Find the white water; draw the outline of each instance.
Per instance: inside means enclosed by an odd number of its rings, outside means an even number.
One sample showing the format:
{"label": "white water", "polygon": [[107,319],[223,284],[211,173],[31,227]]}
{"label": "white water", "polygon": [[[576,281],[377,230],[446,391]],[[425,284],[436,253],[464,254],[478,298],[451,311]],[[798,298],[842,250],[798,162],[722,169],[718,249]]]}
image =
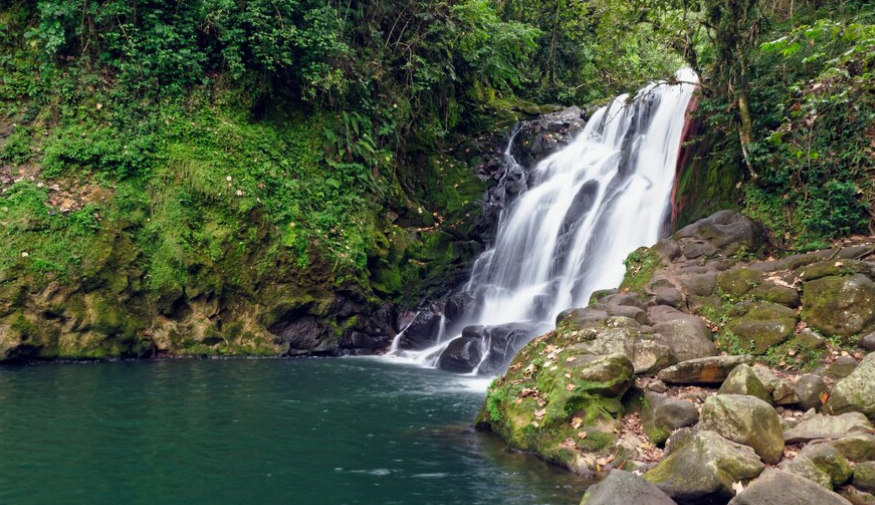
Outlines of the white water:
{"label": "white water", "polygon": [[[687,108],[693,94],[698,77],[690,70],[681,70],[676,77],[681,84],[654,83],[639,91],[632,101],[627,94],[616,98],[610,106],[598,110],[571,144],[539,163],[529,176],[528,191],[518,197],[501,215],[495,246],[476,261],[467,289],[477,299],[476,312],[468,317],[469,324],[491,325],[528,320],[550,326],[560,312],[571,307],[585,306],[594,290],[618,287],[625,273],[623,259],[635,249],[656,243],[665,228]],[[440,353],[457,335],[446,336],[442,317],[440,336],[432,347],[418,351],[400,351],[393,341],[392,354],[423,365],[434,366]],[[511,158],[509,144],[506,154],[509,166],[517,162]]]}

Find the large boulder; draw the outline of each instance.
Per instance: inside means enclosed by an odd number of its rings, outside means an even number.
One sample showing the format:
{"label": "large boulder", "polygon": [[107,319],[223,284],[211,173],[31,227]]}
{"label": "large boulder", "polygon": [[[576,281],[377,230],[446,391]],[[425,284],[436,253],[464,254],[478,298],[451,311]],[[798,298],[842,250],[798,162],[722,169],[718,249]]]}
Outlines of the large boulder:
{"label": "large boulder", "polygon": [[801,421],[793,427],[784,432],[785,443],[791,444],[823,439],[828,440],[836,440],[853,435],[872,434],[872,426],[864,414],[857,413],[848,413],[836,416],[815,415]]}
{"label": "large boulder", "polygon": [[728,256],[743,250],[752,253],[758,252],[767,241],[767,233],[764,227],[758,223],[736,212],[727,210],[718,212],[706,218],[695,222],[678,231],[671,237],[673,242],[677,242],[683,255],[689,259],[718,253]]}
{"label": "large boulder", "polygon": [[653,445],[661,445],[665,443],[673,432],[678,429],[695,425],[699,419],[699,414],[694,404],[688,401],[668,397],[668,396],[652,392],[646,392],[644,406],[642,410],[641,417],[645,433]]}
{"label": "large boulder", "polygon": [[469,336],[461,336],[451,341],[441,354],[438,360],[438,367],[443,370],[456,373],[470,373],[478,366],[482,359],[483,355],[483,342],[482,337],[480,338]]}
{"label": "large boulder", "polygon": [[719,353],[711,338],[711,331],[701,319],[694,317],[689,318],[675,319],[653,325],[653,332],[663,336],[672,353],[677,361],[685,361],[693,359],[715,356]]}
{"label": "large boulder", "polygon": [[486,327],[481,331],[488,342],[488,353],[478,369],[478,373],[485,375],[494,375],[504,370],[519,350],[521,350],[535,334],[537,330],[537,326],[531,323],[518,322]]}
{"label": "large boulder", "polygon": [[860,490],[867,492],[875,492],[875,462],[869,462],[859,463],[854,470],[853,479],[853,485]]}
{"label": "large boulder", "polygon": [[797,399],[798,405],[804,410],[814,409],[820,410],[823,405],[823,399],[828,397],[828,388],[823,380],[820,376],[812,374],[806,374],[799,378],[793,386]]}
{"label": "large boulder", "polygon": [[656,486],[644,479],[632,473],[620,470],[614,470],[602,481],[590,487],[579,505],[677,505],[673,500]]}
{"label": "large boulder", "polygon": [[866,275],[859,274],[848,277],[828,276],[804,283],[802,317],[808,324],[827,335],[848,338],[862,333],[875,327],[875,284]]}
{"label": "large boulder", "polygon": [[834,387],[824,408],[828,413],[838,414],[850,412],[861,412],[871,419],[875,419],[875,354],[869,354],[851,374],[837,383]]}
{"label": "large boulder", "polygon": [[669,496],[682,503],[698,502],[707,503],[711,500],[718,503],[727,500],[734,495],[733,484],[753,479],[763,471],[764,466],[752,448],[728,440],[713,431],[700,430],[695,432],[679,433],[671,438],[670,454],[655,467],[645,474],[644,478],[655,484]]}
{"label": "large boulder", "polygon": [[716,395],[708,398],[703,406],[700,429],[713,431],[730,440],[752,447],[765,462],[773,464],[780,460],[784,447],[784,439],[780,419],[774,408],[768,403],[756,397],[743,395]]}
{"label": "large boulder", "polygon": [[764,354],[769,348],[787,341],[794,333],[798,317],[795,311],[785,306],[767,302],[739,303],[733,309],[734,316],[726,327],[740,338],[745,347],[750,347],[750,351],[755,354]]}
{"label": "large boulder", "polygon": [[752,356],[716,356],[705,358],[695,359],[682,362],[659,372],[658,378],[666,383],[679,384],[718,384],[723,383],[734,368],[742,364],[752,364],[754,360]]}
{"label": "large boulder", "polygon": [[755,397],[767,402],[771,402],[771,394],[755,372],[753,367],[746,364],[741,364],[732,370],[726,380],[719,389],[718,394],[747,395]]}
{"label": "large boulder", "polygon": [[875,461],[875,435],[867,434],[853,434],[828,443],[834,447],[848,460],[854,462],[860,462]]}
{"label": "large boulder", "polygon": [[830,490],[848,481],[853,474],[853,470],[848,461],[836,448],[826,443],[818,443],[806,446],[793,460],[786,460],[781,463],[780,468],[813,481]]}
{"label": "large boulder", "polygon": [[770,468],[728,503],[731,505],[851,505],[851,503],[837,494],[825,489],[814,482],[782,470]]}
{"label": "large boulder", "polygon": [[435,344],[439,333],[441,316],[437,310],[433,308],[428,308],[415,314],[412,321],[403,328],[398,345],[400,349],[407,350],[421,350],[429,347]]}

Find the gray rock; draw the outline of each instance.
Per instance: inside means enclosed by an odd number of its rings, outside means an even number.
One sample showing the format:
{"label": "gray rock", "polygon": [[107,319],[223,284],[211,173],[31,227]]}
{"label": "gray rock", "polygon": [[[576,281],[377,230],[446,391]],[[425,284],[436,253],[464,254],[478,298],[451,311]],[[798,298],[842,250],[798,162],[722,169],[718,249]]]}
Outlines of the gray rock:
{"label": "gray rock", "polygon": [[772,403],[779,406],[784,406],[797,404],[799,400],[795,390],[793,386],[781,380],[772,393]]}
{"label": "gray rock", "polygon": [[681,428],[695,425],[699,419],[698,411],[693,403],[683,400],[672,398],[652,392],[645,392],[645,406],[641,414],[642,423],[647,436],[654,445],[663,445],[674,431]]}
{"label": "gray rock", "polygon": [[704,273],[681,277],[678,279],[684,291],[687,295],[704,296],[711,295],[715,291],[717,284],[717,273]]}
{"label": "gray rock", "polygon": [[766,471],[729,502],[729,505],[852,505],[847,500],[809,480],[778,469],[771,468]]}
{"label": "gray rock", "polygon": [[780,460],[784,447],[784,439],[780,419],[774,408],[768,403],[752,396],[740,395],[718,395],[707,398],[702,411],[700,429],[713,431],[730,440],[752,447],[766,463],[774,464]]}
{"label": "gray rock", "polygon": [[642,339],[634,343],[634,355],[632,359],[636,374],[654,374],[671,365],[673,361],[673,356],[670,348],[667,344],[654,339]]}
{"label": "gray rock", "polygon": [[746,364],[741,364],[732,370],[726,380],[719,389],[718,394],[748,395],[753,396],[767,402],[771,402],[771,395],[754,370],[754,368]]}
{"label": "gray rock", "polygon": [[700,430],[672,437],[670,444],[670,454],[655,467],[647,472],[644,478],[655,484],[669,496],[682,503],[697,502],[704,503],[723,502],[733,496],[733,483],[752,479],[763,471],[764,466],[752,448],[728,440],[713,431]]}
{"label": "gray rock", "polygon": [[677,505],[672,499],[653,484],[642,478],[632,473],[620,470],[613,470],[604,480],[589,488],[579,505]]}
{"label": "gray rock", "polygon": [[844,457],[850,461],[855,462],[875,461],[875,435],[867,434],[859,434],[855,435],[850,435],[828,443],[841,452]]}
{"label": "gray rock", "polygon": [[755,303],[741,303],[733,307],[733,312],[739,314],[730,320],[727,327],[730,331],[739,336],[745,345],[749,345],[753,354],[764,354],[769,348],[782,343],[789,339],[794,333],[798,317],[795,311],[783,306],[767,302],[757,302]]}
{"label": "gray rock", "polygon": [[667,384],[719,384],[725,381],[731,371],[737,366],[743,364],[752,364],[754,360],[752,356],[715,356],[705,358],[695,359],[682,362],[659,372],[658,378]]}
{"label": "gray rock", "polygon": [[635,320],[640,324],[647,324],[647,315],[645,311],[639,307],[623,305],[607,305],[606,311],[609,316],[618,316],[627,317]]}
{"label": "gray rock", "polygon": [[875,332],[873,332],[860,339],[859,345],[865,349],[870,352],[875,351]]}
{"label": "gray rock", "polygon": [[680,291],[672,287],[658,289],[655,293],[654,303],[657,305],[662,305],[677,308],[681,308],[684,303],[684,296]]}
{"label": "gray rock", "polygon": [[438,361],[438,367],[443,370],[456,373],[468,373],[474,370],[480,362],[483,356],[482,338],[470,337],[462,336],[452,341],[441,354]]}
{"label": "gray rock", "polygon": [[865,415],[855,412],[834,416],[830,416],[818,414],[801,421],[794,427],[784,432],[784,438],[786,443],[790,444],[802,442],[808,442],[821,439],[832,440],[840,439],[850,435],[867,434],[872,434],[872,426]]}
{"label": "gray rock", "polygon": [[859,463],[854,470],[853,479],[853,485],[862,491],[871,493],[875,491],[875,462],[869,462]]}
{"label": "gray rock", "polygon": [[813,374],[807,374],[799,378],[793,386],[797,397],[799,406],[804,410],[814,409],[820,410],[823,404],[822,400],[828,392],[828,388],[821,377]]}
{"label": "gray rock", "polygon": [[830,490],[848,481],[853,474],[853,470],[847,459],[836,449],[832,445],[825,443],[817,443],[806,446],[793,460],[786,460],[781,463],[780,468],[813,481]]}
{"label": "gray rock", "polygon": [[869,354],[851,374],[837,383],[833,388],[831,395],[824,408],[826,412],[832,413],[861,412],[871,419],[875,419],[875,354]]}
{"label": "gray rock", "polygon": [[822,349],[826,347],[827,340],[820,335],[815,331],[809,328],[805,328],[796,335],[796,342],[802,347],[806,349],[813,350]]}
{"label": "gray rock", "polygon": [[684,319],[677,319],[653,325],[653,332],[663,336],[677,362],[718,355],[718,351],[711,339],[711,331],[700,318]]}
{"label": "gray rock", "polygon": [[636,294],[617,293],[606,296],[598,301],[608,306],[624,306],[635,307],[646,311],[647,306],[646,303],[642,302]]}
{"label": "gray rock", "polygon": [[691,246],[706,242],[721,254],[728,256],[733,254],[742,248],[751,252],[759,251],[762,246],[767,240],[767,233],[764,227],[739,213],[732,211],[720,211],[707,218],[695,222],[685,227],[674,234],[671,239],[679,243],[683,254],[689,258],[695,257],[690,255]]}
{"label": "gray rock", "polygon": [[803,319],[811,326],[827,335],[848,338],[866,331],[871,331],[875,321],[875,284],[864,275],[858,274],[850,277],[828,276],[805,283],[803,293]]}
{"label": "gray rock", "polygon": [[835,380],[843,379],[849,376],[859,365],[856,359],[850,356],[843,356],[838,358],[832,363],[829,366],[826,372],[826,376]]}

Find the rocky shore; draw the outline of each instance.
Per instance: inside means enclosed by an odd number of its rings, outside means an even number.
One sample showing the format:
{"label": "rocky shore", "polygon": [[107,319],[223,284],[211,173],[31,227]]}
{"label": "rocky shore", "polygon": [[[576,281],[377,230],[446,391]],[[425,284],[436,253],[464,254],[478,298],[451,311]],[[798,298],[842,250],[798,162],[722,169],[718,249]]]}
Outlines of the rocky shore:
{"label": "rocky shore", "polygon": [[606,478],[587,492],[582,505],[806,504],[875,504],[875,353],[875,303],[875,246],[864,239],[808,254],[781,255],[770,247],[765,228],[738,213],[724,211],[686,227],[652,247],[634,252],[627,260],[627,275],[620,289],[594,293],[588,307],[569,310],[558,316],[556,329],[534,339],[517,354],[505,375],[494,381],[476,423],[479,428],[495,432],[514,449],[529,452],[581,474]]}

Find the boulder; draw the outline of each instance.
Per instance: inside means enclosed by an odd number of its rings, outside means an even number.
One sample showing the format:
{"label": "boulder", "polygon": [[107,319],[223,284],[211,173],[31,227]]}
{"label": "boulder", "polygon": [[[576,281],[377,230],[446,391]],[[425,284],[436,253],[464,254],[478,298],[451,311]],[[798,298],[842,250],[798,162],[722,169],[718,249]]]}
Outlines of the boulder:
{"label": "boulder", "polygon": [[763,282],[764,276],[762,273],[755,270],[744,268],[737,268],[723,272],[719,275],[717,283],[721,291],[727,295],[738,298],[743,296]]}
{"label": "boulder", "polygon": [[875,354],[869,354],[850,375],[836,383],[824,408],[826,412],[836,414],[851,412],[861,412],[871,419],[875,419]]}
{"label": "boulder", "polygon": [[663,336],[677,361],[684,361],[718,355],[718,351],[711,339],[711,331],[701,319],[692,317],[658,323],[653,326],[653,332]]}
{"label": "boulder", "polygon": [[797,404],[799,400],[796,391],[792,385],[782,381],[780,381],[773,391],[772,394],[772,404],[779,406],[784,406]]}
{"label": "boulder", "polygon": [[695,425],[699,419],[698,411],[693,403],[683,400],[672,398],[653,392],[645,392],[645,404],[641,414],[641,418],[645,433],[653,445],[663,445],[674,431],[678,429]]}
{"label": "boulder", "polygon": [[804,349],[813,350],[822,349],[826,347],[827,340],[820,335],[815,331],[809,328],[804,328],[795,336],[795,342]]}
{"label": "boulder", "polygon": [[640,324],[647,324],[647,315],[645,311],[639,307],[623,305],[607,305],[606,311],[609,316],[616,316],[627,317],[636,321]]}
{"label": "boulder", "polygon": [[416,314],[412,322],[404,328],[399,343],[399,348],[405,350],[421,350],[429,347],[435,344],[439,331],[441,315],[434,310],[428,309],[420,311]]}
{"label": "boulder", "polygon": [[859,434],[855,435],[850,435],[828,443],[841,452],[844,457],[850,461],[855,462],[875,461],[875,435],[867,434]]}
{"label": "boulder", "polygon": [[869,352],[875,351],[875,332],[871,332],[859,341],[859,345]]}
{"label": "boulder", "polygon": [[802,317],[811,326],[829,336],[848,338],[873,329],[875,325],[875,283],[861,273],[850,277],[828,276],[804,283]]}
{"label": "boulder", "polygon": [[749,291],[749,295],[756,299],[774,303],[796,309],[800,304],[800,297],[798,291],[791,287],[766,282]]}
{"label": "boulder", "polygon": [[666,383],[673,384],[719,384],[725,381],[731,371],[737,366],[743,364],[752,364],[754,360],[752,356],[714,356],[705,358],[695,359],[682,362],[659,372],[658,378]]}
{"label": "boulder", "polygon": [[673,500],[656,486],[644,479],[632,473],[620,470],[613,470],[604,480],[588,488],[580,504],[585,505],[677,505]]}
{"label": "boulder", "polygon": [[860,491],[852,487],[848,487],[840,491],[840,495],[847,500],[853,505],[875,505],[875,498],[872,494]]}
{"label": "boulder", "polygon": [[606,311],[591,307],[576,308],[563,311],[556,317],[556,327],[567,326],[579,327],[591,323],[602,321],[609,317]]}
{"label": "boulder", "polygon": [[726,380],[719,389],[718,394],[748,395],[753,396],[767,402],[771,402],[771,395],[765,386],[761,381],[752,367],[746,364],[741,364],[732,370]]}
{"label": "boulder", "polygon": [[783,461],[780,466],[781,469],[811,480],[830,490],[846,482],[851,478],[853,471],[849,462],[841,453],[831,445],[824,443],[807,445],[794,459]]}
{"label": "boulder", "polygon": [[643,338],[634,343],[633,350],[633,359],[632,359],[636,374],[655,374],[672,364],[673,360],[671,349],[668,345],[653,338]]}
{"label": "boulder", "polygon": [[681,229],[670,238],[680,246],[682,254],[688,258],[701,257],[703,244],[707,244],[710,250],[714,250],[723,255],[728,256],[742,250],[753,253],[759,251],[767,241],[767,232],[763,226],[737,212],[731,211],[720,211],[706,218],[695,222]]}
{"label": "boulder", "polygon": [[683,307],[684,301],[684,296],[679,290],[673,287],[664,287],[655,291],[654,296],[655,294],[654,303],[657,305],[669,306],[675,308],[679,308]]}
{"label": "boulder", "polygon": [[727,325],[728,329],[740,338],[745,348],[750,347],[752,354],[764,354],[769,348],[782,343],[789,339],[794,333],[797,321],[797,315],[795,311],[783,306],[767,302],[737,304],[733,309],[733,313],[738,315],[732,318]]}
{"label": "boulder", "polygon": [[856,359],[850,356],[843,356],[838,358],[830,364],[825,375],[832,379],[837,380],[843,379],[849,376],[857,368],[859,364]]}
{"label": "boulder", "polygon": [[767,463],[773,464],[778,462],[783,454],[784,440],[780,419],[777,413],[770,404],[758,398],[744,395],[718,395],[707,398],[702,409],[700,429],[713,431],[730,440],[752,447],[759,456]]}
{"label": "boulder", "polygon": [[467,336],[462,336],[453,340],[443,351],[440,355],[438,361],[438,367],[443,370],[456,373],[470,373],[478,366],[483,356],[483,342],[482,338]]}
{"label": "boulder", "polygon": [[488,343],[488,354],[479,366],[478,373],[484,375],[494,375],[503,371],[513,358],[537,332],[537,326],[530,323],[508,323],[499,325],[483,327],[482,332]]}
{"label": "boulder", "polygon": [[798,405],[804,410],[814,409],[820,410],[823,404],[823,399],[827,397],[828,389],[824,381],[819,375],[807,374],[799,378],[793,387],[798,401]]}
{"label": "boulder", "polygon": [[861,463],[856,466],[853,475],[853,486],[863,491],[871,493],[875,492],[875,462],[871,461],[867,462]]}
{"label": "boulder", "polygon": [[729,505],[852,505],[847,500],[807,479],[779,469],[770,468],[766,471],[729,502]]}
{"label": "boulder", "polygon": [[733,496],[733,483],[753,479],[763,471],[764,466],[752,448],[728,440],[713,431],[700,430],[695,432],[686,433],[672,438],[670,454],[656,466],[645,474],[644,478],[655,484],[670,497],[682,503],[695,502],[724,501]]}
{"label": "boulder", "polygon": [[717,285],[717,273],[703,273],[680,277],[678,280],[687,295],[702,296],[707,296],[713,294]]}
{"label": "boulder", "polygon": [[872,426],[865,415],[855,412],[834,416],[828,416],[819,414],[799,422],[796,426],[784,431],[784,438],[786,443],[791,444],[823,439],[830,440],[837,440],[851,435],[872,434]]}

